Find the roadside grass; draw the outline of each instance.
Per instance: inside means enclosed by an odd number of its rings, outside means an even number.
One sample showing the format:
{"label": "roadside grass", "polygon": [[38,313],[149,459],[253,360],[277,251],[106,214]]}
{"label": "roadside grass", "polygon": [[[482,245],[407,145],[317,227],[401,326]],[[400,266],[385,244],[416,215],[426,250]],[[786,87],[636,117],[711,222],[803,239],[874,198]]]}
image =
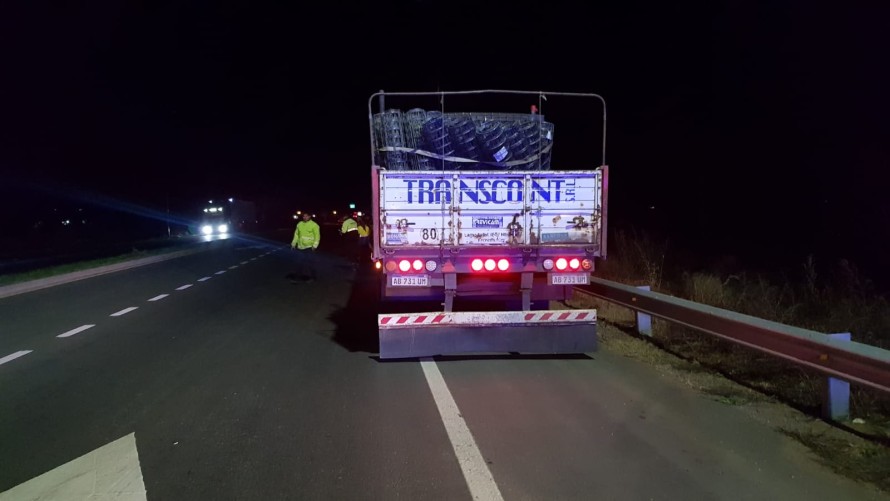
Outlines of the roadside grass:
{"label": "roadside grass", "polygon": [[[841,261],[836,272],[824,281],[817,281],[813,260],[809,258],[803,266],[804,281],[796,283],[790,280],[776,284],[761,276],[732,275],[726,278],[703,273],[684,274],[679,296],[698,302],[823,333],[850,332],[854,341],[885,348],[889,345],[887,336],[890,332],[890,306],[885,298],[875,293],[868,282],[847,261]],[[799,408],[818,413],[826,378],[818,373],[740,345],[688,329],[670,325],[662,333],[659,340],[674,352],[689,353],[704,364],[716,368],[726,375],[779,398]],[[882,392],[854,384],[851,388],[850,415],[883,427],[890,424],[890,397]]]}
{"label": "roadside grass", "polygon": [[[823,275],[812,255],[802,263],[798,277],[782,277],[781,281],[756,273],[736,273],[721,276],[715,273],[666,270],[667,243],[654,242],[646,234],[618,231],[614,238],[613,251],[600,270],[603,278],[633,285],[649,284],[653,290],[705,304],[823,333],[850,332],[854,341],[890,349],[890,304],[886,297],[876,293],[872,283],[849,261],[843,260]],[[798,408],[818,413],[825,379],[817,372],[723,339],[687,328],[656,320],[652,342],[662,348],[780,399]],[[851,387],[851,416],[890,426],[890,398],[882,392],[855,385]],[[602,317],[633,323],[633,312],[600,301]],[[616,310],[626,311],[615,317]]]}
{"label": "roadside grass", "polygon": [[[804,261],[796,275],[775,277],[753,272],[722,273],[671,269],[667,242],[657,242],[643,233],[616,231],[610,244],[610,257],[600,266],[599,277],[630,285],[650,285],[652,290],[701,303],[823,333],[849,332],[854,341],[890,349],[890,303],[849,261],[843,260],[831,268],[819,266],[812,255]],[[653,337],[641,337],[634,331],[635,315],[633,311],[604,301],[580,296],[567,303],[574,307],[596,307],[601,322],[614,326],[625,333],[625,341],[616,341],[614,335],[603,341],[627,356],[656,364],[665,364],[650,349],[660,350],[676,357],[670,364],[691,385],[727,404],[740,405],[752,401],[747,391],[740,395],[736,388],[712,383],[707,385],[695,382],[697,375],[706,372],[716,374],[768,398],[778,401],[819,420],[827,378],[818,372],[718,337],[653,318]],[[788,433],[810,448],[835,469],[872,482],[890,492],[890,395],[863,385],[851,384],[850,415],[848,420],[833,424],[868,440],[843,444],[827,443],[819,435],[802,432]]]}
{"label": "roadside grass", "polygon": [[853,442],[836,437],[829,437],[822,433],[785,430],[785,434],[808,447],[820,457],[823,464],[838,473],[856,480],[870,482],[886,492],[890,492],[890,449],[881,445],[872,443]]}
{"label": "roadside grass", "polygon": [[[736,380],[694,359],[669,352],[650,339],[635,334],[633,324],[626,322],[616,324],[604,319],[598,332],[603,349],[654,366],[660,373],[667,373],[683,384],[700,392],[718,402],[735,407],[797,441],[811,451],[820,463],[841,475],[859,481],[869,482],[885,492],[890,492],[890,447],[873,433],[864,432],[862,428],[848,423],[839,426],[822,420],[816,415],[797,408],[767,392]],[[591,307],[596,298],[578,298],[570,301],[572,307]]]}
{"label": "roadside grass", "polygon": [[65,274],[133,260],[141,258],[164,254],[180,250],[179,246],[172,246],[148,250],[133,249],[129,252],[107,257],[81,261],[42,268],[25,272],[0,275],[0,286],[11,285]]}
{"label": "roadside grass", "polygon": [[[187,246],[201,242],[200,237],[186,236],[152,238],[134,241],[121,245],[117,243],[105,244],[94,244],[80,250],[80,252],[88,252],[94,255],[105,255],[92,259],[73,260],[65,264],[51,265],[24,272],[0,274],[0,286],[11,285],[99,267],[178,251]],[[270,231],[239,235],[233,237],[257,245],[277,245],[285,241],[289,242],[290,236],[287,230],[274,229]],[[122,250],[130,247],[129,251]],[[67,259],[74,259],[70,255]],[[57,260],[63,259],[56,256]],[[20,251],[26,253],[25,249]]]}

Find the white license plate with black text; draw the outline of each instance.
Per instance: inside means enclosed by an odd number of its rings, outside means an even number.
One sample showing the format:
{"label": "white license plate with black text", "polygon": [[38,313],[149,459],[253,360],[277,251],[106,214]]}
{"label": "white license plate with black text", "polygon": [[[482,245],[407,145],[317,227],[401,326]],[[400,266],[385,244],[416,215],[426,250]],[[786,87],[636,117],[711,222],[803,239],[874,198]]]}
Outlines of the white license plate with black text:
{"label": "white license plate with black text", "polygon": [[394,287],[429,287],[429,275],[413,275],[411,276],[391,276],[390,284]]}
{"label": "white license plate with black text", "polygon": [[589,274],[581,273],[568,273],[566,274],[551,274],[551,285],[584,285],[589,284]]}

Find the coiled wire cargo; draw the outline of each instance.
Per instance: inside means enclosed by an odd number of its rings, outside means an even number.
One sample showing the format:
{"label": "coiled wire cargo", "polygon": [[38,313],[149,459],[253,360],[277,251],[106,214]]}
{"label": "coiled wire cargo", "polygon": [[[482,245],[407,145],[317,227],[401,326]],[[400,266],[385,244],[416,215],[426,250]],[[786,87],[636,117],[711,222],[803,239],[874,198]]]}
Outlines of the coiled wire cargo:
{"label": "coiled wire cargo", "polygon": [[474,113],[445,113],[414,108],[404,113],[399,110],[392,109],[374,115],[375,162],[382,167],[393,170],[549,170],[551,163],[554,126],[538,114]]}

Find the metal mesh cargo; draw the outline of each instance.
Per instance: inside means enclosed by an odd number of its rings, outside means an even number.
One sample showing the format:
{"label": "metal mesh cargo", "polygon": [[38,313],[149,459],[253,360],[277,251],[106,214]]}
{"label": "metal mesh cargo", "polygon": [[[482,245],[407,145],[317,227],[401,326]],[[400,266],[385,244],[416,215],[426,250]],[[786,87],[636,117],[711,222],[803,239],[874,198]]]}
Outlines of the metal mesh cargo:
{"label": "metal mesh cargo", "polygon": [[391,170],[549,170],[551,163],[554,126],[538,114],[474,113],[445,113],[414,108],[405,113],[393,109],[374,115],[375,146],[375,161],[381,166]]}
{"label": "metal mesh cargo", "polygon": [[375,131],[379,143],[389,145],[392,149],[385,152],[382,159],[384,164],[393,170],[407,170],[408,166],[408,155],[405,148],[407,145],[404,133],[402,113],[398,110],[389,110],[374,116]]}

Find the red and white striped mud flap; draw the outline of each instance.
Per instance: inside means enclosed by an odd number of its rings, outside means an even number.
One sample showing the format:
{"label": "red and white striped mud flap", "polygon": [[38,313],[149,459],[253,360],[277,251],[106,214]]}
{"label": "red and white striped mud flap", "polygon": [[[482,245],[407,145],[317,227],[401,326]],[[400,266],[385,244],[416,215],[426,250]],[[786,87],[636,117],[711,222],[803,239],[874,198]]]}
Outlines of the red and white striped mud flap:
{"label": "red and white striped mud flap", "polygon": [[465,312],[432,312],[401,314],[378,314],[378,328],[380,347],[380,358],[409,358],[439,355],[479,353],[508,353],[563,354],[592,352],[596,350],[596,309],[584,310]]}

